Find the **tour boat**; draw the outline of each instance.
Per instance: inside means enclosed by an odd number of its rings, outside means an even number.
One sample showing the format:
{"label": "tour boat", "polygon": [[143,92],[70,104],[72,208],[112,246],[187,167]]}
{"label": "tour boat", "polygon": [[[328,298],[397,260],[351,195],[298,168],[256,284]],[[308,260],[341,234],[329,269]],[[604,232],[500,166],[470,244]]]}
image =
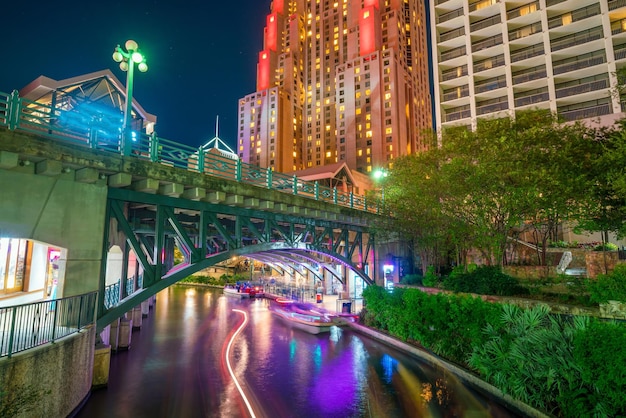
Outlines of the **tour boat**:
{"label": "tour boat", "polygon": [[241,299],[244,298],[250,298],[251,294],[250,292],[250,288],[244,288],[243,286],[239,286],[234,284],[226,284],[223,290],[223,293],[228,296],[237,297]]}
{"label": "tour boat", "polygon": [[279,298],[270,304],[269,308],[271,312],[295,328],[314,334],[318,334],[330,331],[332,327],[341,325],[341,322],[336,315],[334,315],[310,305],[295,302],[288,299]]}

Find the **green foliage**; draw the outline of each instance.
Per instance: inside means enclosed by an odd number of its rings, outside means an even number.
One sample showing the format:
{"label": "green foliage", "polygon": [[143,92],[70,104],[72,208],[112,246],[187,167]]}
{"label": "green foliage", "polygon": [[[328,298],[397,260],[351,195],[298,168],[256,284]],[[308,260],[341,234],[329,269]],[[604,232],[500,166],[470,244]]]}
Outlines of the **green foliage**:
{"label": "green foliage", "polygon": [[526,310],[510,305],[503,305],[503,313],[497,326],[489,323],[485,329],[486,341],[483,345],[476,345],[469,361],[470,366],[479,372],[486,380],[513,397],[538,409],[554,413],[560,409],[559,402],[564,392],[581,390],[580,376],[577,365],[573,357],[573,339],[577,332],[585,329],[587,318],[576,317],[568,323],[556,316],[550,315],[548,307],[542,306]]}
{"label": "green foliage", "polygon": [[422,276],[415,274],[410,274],[406,275],[402,278],[400,283],[402,284],[409,285],[421,285],[422,283]]}
{"label": "green foliage", "polygon": [[560,398],[560,402],[565,416],[577,417],[588,416],[594,416],[621,417],[626,416],[626,397],[623,392],[626,387],[626,373],[624,369],[624,359],[626,359],[626,327],[622,324],[610,322],[604,322],[593,319],[584,330],[575,334],[573,341],[574,348],[573,353],[574,360],[580,370],[581,387],[577,387],[572,390],[563,391]]}
{"label": "green foliage", "polygon": [[480,266],[469,272],[465,273],[456,268],[453,271],[443,282],[443,287],[447,290],[457,292],[504,296],[511,295],[518,295],[522,293],[526,293],[525,289],[520,286],[518,280],[503,273],[500,267],[496,266]]}
{"label": "green foliage", "polygon": [[392,294],[377,286],[368,286],[363,293],[366,309],[364,320],[366,325],[381,329],[402,340],[416,341],[428,349],[455,362],[463,364],[474,346],[481,344],[483,336],[481,331],[485,323],[494,321],[499,317],[501,310],[500,305],[486,302],[469,296],[447,295],[442,294],[430,295],[417,289],[404,289],[396,288]]}
{"label": "green foliage", "polygon": [[429,266],[428,266],[425,274],[422,280],[422,282],[423,286],[428,287],[437,287],[439,283],[439,278],[436,273],[435,271],[435,267],[431,265]]}
{"label": "green foliage", "polygon": [[238,281],[245,281],[244,276],[236,274],[234,276],[230,276],[226,274],[224,274],[217,278],[211,276],[193,275],[181,280],[179,283],[188,283],[208,285],[221,287],[228,283],[232,283]]}
{"label": "green foliage", "polygon": [[589,280],[589,287],[591,301],[598,303],[604,303],[610,300],[615,300],[623,302],[626,302],[626,264],[617,264],[613,271],[611,273],[598,275],[597,280]]}
{"label": "green foliage", "polygon": [[601,244],[594,247],[594,251],[616,251],[618,250],[618,246],[617,245],[613,243],[607,242],[608,243]]}

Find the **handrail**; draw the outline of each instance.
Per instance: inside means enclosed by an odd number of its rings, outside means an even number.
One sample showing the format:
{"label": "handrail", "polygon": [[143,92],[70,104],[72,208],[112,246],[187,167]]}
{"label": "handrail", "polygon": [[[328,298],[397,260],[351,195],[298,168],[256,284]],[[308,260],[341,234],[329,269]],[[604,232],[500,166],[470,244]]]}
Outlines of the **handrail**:
{"label": "handrail", "polygon": [[78,332],[95,323],[97,291],[76,296],[0,308],[0,357],[10,357],[16,353],[39,346],[52,343],[59,339]]}
{"label": "handrail", "polygon": [[122,121],[119,115],[109,115],[101,113],[83,112],[79,109],[62,109],[22,98],[15,89],[11,94],[0,92],[0,126],[5,126],[9,129],[38,134],[53,140],[133,157],[222,178],[288,193],[372,213],[378,213],[377,202],[370,202],[364,196],[319,185],[318,181],[312,182],[299,179],[295,176],[275,172],[270,168],[263,168],[245,163],[206,150],[201,147],[196,148],[160,137],[155,134],[134,132],[131,147],[122,147]]}

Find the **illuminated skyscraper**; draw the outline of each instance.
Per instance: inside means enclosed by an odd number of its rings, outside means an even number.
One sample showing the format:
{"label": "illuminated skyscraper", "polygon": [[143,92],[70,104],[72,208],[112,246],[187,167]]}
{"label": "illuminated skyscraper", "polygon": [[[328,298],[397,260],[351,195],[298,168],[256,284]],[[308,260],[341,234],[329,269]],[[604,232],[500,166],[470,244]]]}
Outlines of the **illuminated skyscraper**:
{"label": "illuminated skyscraper", "polygon": [[626,2],[619,0],[435,0],[430,2],[431,32],[434,68],[436,128],[457,125],[474,126],[477,118],[512,116],[516,110],[534,108],[548,109],[569,121],[581,119],[598,118],[603,125],[623,116],[624,104],[615,93],[618,82],[617,72],[626,66]]}
{"label": "illuminated skyscraper", "polygon": [[273,0],[264,31],[264,49],[259,53],[256,91],[239,100],[237,153],[245,162],[286,172],[344,162],[352,170],[367,174],[375,168],[393,167],[393,158],[425,149],[423,130],[432,126],[431,104],[428,77],[427,33],[424,0]]}

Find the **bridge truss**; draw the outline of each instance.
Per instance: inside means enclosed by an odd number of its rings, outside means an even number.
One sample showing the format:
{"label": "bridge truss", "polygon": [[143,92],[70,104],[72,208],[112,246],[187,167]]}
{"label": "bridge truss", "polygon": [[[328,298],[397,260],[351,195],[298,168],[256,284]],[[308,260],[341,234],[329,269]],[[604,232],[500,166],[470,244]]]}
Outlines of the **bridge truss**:
{"label": "bridge truss", "polygon": [[[100,277],[97,329],[101,329],[140,303],[173,284],[199,271],[235,257],[242,256],[265,263],[274,269],[288,274],[309,272],[315,280],[323,281],[324,271],[345,284],[345,280],[332,266],[342,265],[351,270],[369,284],[375,283],[366,272],[376,270],[374,238],[361,223],[321,219],[272,211],[183,199],[123,189],[109,188],[107,204],[102,267]],[[113,244],[119,244],[124,254],[119,298],[113,306],[105,303],[105,282],[108,251]],[[133,280],[130,287],[127,282],[130,250],[134,252],[142,274],[142,280]],[[178,248],[185,257],[182,263],[174,264],[174,248]]]}

